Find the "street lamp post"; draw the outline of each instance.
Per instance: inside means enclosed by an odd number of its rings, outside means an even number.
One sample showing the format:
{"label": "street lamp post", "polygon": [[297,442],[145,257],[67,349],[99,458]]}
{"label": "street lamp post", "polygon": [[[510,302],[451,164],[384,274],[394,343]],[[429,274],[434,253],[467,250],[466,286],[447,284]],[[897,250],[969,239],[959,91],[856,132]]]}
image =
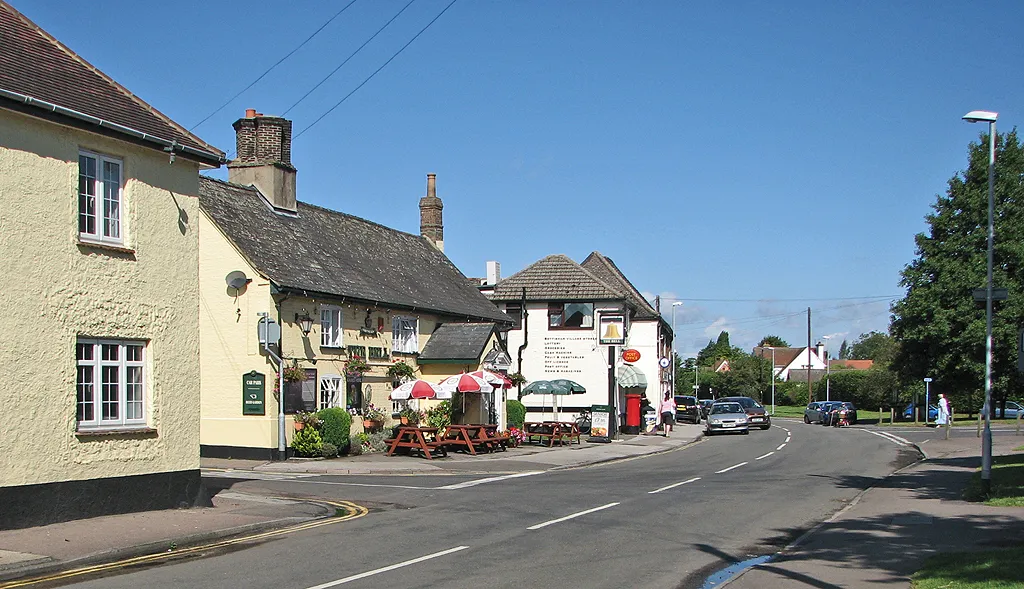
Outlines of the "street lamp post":
{"label": "street lamp post", "polygon": [[830,401],[830,362],[828,348],[828,340],[833,336],[827,335],[821,337],[825,340],[825,352],[826,374],[826,401]]}
{"label": "street lamp post", "polygon": [[671,393],[674,397],[676,394],[676,360],[677,356],[676,347],[676,308],[684,303],[680,301],[672,302],[672,327],[673,333],[672,346],[671,373]]}
{"label": "street lamp post", "polygon": [[989,126],[988,200],[987,272],[986,293],[986,348],[984,389],[985,393],[985,403],[983,411],[984,421],[982,444],[982,491],[987,495],[991,487],[992,437],[990,422],[991,404],[992,328],[994,212],[994,190],[996,123],[998,113],[987,111],[972,111],[963,116],[963,120],[971,123],[980,122],[987,122]]}

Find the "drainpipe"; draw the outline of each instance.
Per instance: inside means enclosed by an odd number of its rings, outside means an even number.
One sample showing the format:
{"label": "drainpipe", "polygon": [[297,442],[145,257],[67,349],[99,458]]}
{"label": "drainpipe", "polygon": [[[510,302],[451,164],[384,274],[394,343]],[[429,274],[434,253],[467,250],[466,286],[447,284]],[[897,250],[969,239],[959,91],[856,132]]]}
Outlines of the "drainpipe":
{"label": "drainpipe", "polygon": [[[526,291],[524,286],[521,296],[521,326],[523,330],[523,343],[518,347],[517,358],[517,369],[521,375],[522,370],[522,357],[523,351],[528,345],[528,313],[526,305]],[[522,383],[517,383],[517,398],[521,400]]]}
{"label": "drainpipe", "polygon": [[281,315],[281,309],[285,300],[290,297],[286,296],[276,301],[277,319],[278,324],[281,328],[281,333],[278,345],[280,356],[276,356],[267,348],[268,354],[274,356],[278,363],[279,396],[278,419],[278,442],[279,460],[286,460],[287,456],[286,435],[285,398],[285,389],[283,372],[284,368],[283,361],[284,357],[283,342],[284,333]]}

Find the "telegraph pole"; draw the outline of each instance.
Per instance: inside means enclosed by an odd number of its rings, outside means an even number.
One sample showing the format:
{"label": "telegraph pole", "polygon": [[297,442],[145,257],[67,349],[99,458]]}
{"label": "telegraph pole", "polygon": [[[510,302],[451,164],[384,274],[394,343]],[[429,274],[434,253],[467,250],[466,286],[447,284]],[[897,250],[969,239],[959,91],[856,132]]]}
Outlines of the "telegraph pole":
{"label": "telegraph pole", "polygon": [[812,393],[811,372],[811,359],[810,355],[811,341],[811,308],[808,306],[807,313],[807,352],[808,356],[807,363],[807,374],[808,396],[808,404],[814,401],[814,398]]}

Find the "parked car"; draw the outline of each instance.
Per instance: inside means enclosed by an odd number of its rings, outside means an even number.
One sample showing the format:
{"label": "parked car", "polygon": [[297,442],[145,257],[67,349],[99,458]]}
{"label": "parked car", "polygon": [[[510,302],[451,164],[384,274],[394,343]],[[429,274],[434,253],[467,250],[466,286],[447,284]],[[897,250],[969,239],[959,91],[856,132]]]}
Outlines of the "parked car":
{"label": "parked car", "polygon": [[717,400],[716,403],[721,402],[735,402],[740,404],[744,409],[748,417],[750,426],[756,426],[763,430],[769,429],[771,425],[770,418],[761,404],[749,397],[724,397]]}
{"label": "parked car", "polygon": [[846,410],[847,422],[852,425],[857,423],[857,414],[856,409],[852,403],[848,402],[842,402],[834,401],[826,403],[826,407],[823,413],[822,425],[833,425],[838,418],[838,412]]}
{"label": "parked car", "polygon": [[[1006,401],[1005,407],[1005,411],[1001,413],[1000,410],[999,403],[995,403],[992,415],[992,418],[999,418],[1016,419],[1020,415],[1024,416],[1024,406],[1017,402],[1011,401]],[[981,408],[978,413],[982,413]]]}
{"label": "parked car", "polygon": [[[908,404],[901,415],[903,420],[910,421],[914,419],[913,404]],[[938,415],[938,406],[931,403],[928,407],[928,421],[933,421],[937,419]],[[918,405],[918,409],[923,408],[923,404]]]}
{"label": "parked car", "polygon": [[701,399],[698,401],[700,409],[700,416],[701,420],[706,419],[709,413],[710,407],[715,401],[714,399]]}
{"label": "parked car", "polygon": [[697,398],[693,396],[687,396],[677,395],[674,397],[676,404],[676,421],[687,421],[691,423],[696,424],[700,422],[700,413]]}
{"label": "parked car", "polygon": [[815,401],[808,404],[804,411],[804,422],[808,424],[813,423],[818,423],[822,422],[823,413],[823,409],[827,402],[823,401]]}
{"label": "parked car", "polygon": [[709,436],[717,432],[733,432],[738,431],[744,434],[749,434],[749,421],[746,411],[740,403],[719,400],[711,405],[706,422],[705,433]]}

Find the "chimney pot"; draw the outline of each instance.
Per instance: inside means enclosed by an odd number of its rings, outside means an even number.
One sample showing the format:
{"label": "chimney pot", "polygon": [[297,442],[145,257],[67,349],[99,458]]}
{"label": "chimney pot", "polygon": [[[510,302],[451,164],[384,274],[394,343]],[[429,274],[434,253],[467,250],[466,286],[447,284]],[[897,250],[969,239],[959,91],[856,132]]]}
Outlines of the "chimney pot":
{"label": "chimney pot", "polygon": [[436,174],[430,172],[427,176],[427,197],[432,198],[436,197]]}
{"label": "chimney pot", "polygon": [[256,115],[256,110],[254,109],[246,109],[245,114],[245,118],[254,118]]}

